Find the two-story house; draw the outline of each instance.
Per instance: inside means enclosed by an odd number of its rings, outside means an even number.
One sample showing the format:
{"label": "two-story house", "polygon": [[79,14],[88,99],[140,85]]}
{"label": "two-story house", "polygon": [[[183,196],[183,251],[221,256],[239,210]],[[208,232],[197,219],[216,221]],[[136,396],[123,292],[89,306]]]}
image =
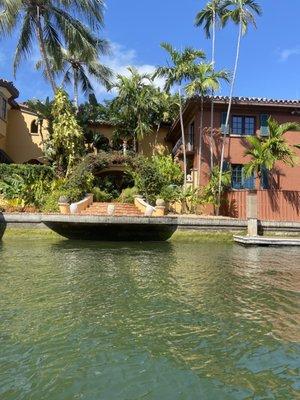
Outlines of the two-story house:
{"label": "two-story house", "polygon": [[[254,135],[265,137],[268,135],[268,119],[270,115],[280,123],[291,122],[300,123],[300,102],[287,100],[272,100],[240,97],[234,98],[231,112],[229,133],[226,137],[224,158],[226,166],[230,165],[232,170],[232,189],[272,188],[283,190],[300,190],[300,150],[293,146],[300,143],[300,132],[287,132],[285,136],[287,141],[294,150],[298,158],[298,163],[293,167],[278,163],[272,174],[268,174],[259,182],[257,177],[246,178],[243,172],[244,167],[250,160],[249,156],[245,156],[245,151],[248,145],[247,136]],[[209,98],[205,99],[204,106],[203,131],[200,133],[200,111],[201,103],[199,98],[195,97],[187,102],[183,114],[185,133],[188,173],[192,178],[194,186],[202,186],[208,183],[210,174],[211,156],[210,148],[211,144],[211,102]],[[223,140],[222,135],[225,125],[229,98],[225,97],[215,97],[214,102],[214,125],[212,145],[214,165],[219,165]],[[167,137],[172,143],[174,156],[182,160],[182,147],[180,121],[176,120]],[[198,175],[200,137],[202,141],[201,176]]]}

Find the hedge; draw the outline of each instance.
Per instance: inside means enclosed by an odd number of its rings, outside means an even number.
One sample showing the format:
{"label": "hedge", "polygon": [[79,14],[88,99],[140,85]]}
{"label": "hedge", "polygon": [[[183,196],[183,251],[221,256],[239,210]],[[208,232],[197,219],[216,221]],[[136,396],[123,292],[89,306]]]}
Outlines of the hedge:
{"label": "hedge", "polygon": [[24,179],[28,184],[33,183],[39,180],[51,180],[55,177],[54,169],[51,167],[43,165],[19,164],[0,164],[0,180],[4,180],[13,176],[17,175]]}

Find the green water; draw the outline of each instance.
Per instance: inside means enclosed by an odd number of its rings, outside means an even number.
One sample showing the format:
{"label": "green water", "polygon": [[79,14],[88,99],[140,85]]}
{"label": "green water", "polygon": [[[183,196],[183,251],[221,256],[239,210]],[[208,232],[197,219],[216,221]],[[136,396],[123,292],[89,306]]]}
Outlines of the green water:
{"label": "green water", "polygon": [[299,301],[300,253],[299,249],[243,248],[232,244],[212,243],[103,244],[88,242],[72,242],[49,237],[32,237],[6,237],[0,245],[0,400],[68,400],[72,399],[113,400],[157,399],[162,400],[213,399],[300,399],[300,305]]}

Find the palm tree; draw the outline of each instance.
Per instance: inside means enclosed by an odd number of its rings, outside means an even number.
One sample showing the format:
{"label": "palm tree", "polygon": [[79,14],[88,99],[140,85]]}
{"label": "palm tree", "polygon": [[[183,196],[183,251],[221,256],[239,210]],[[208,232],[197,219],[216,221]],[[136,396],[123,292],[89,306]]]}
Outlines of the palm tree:
{"label": "palm tree", "polygon": [[[215,52],[216,30],[217,24],[223,25],[223,17],[227,11],[225,7],[225,0],[212,0],[207,3],[205,7],[196,15],[195,24],[198,27],[203,25],[205,32],[206,36],[208,39],[212,38],[212,47],[211,62],[214,69],[215,67]],[[214,117],[214,91],[212,90],[211,108],[210,139],[210,162],[211,172],[213,169],[213,139]]]}
{"label": "palm tree", "polygon": [[[253,0],[227,0],[224,4],[226,11],[222,18],[224,25],[228,20],[232,20],[238,27],[238,36],[237,45],[236,56],[232,80],[230,90],[229,101],[224,131],[223,134],[222,146],[220,164],[219,189],[219,195],[221,195],[222,174],[223,170],[224,156],[225,148],[226,136],[229,131],[229,126],[230,116],[232,104],[233,95],[236,79],[239,60],[240,52],[241,41],[243,36],[247,33],[250,23],[256,27],[255,14],[261,15],[262,11],[260,5]],[[219,201],[220,204],[220,198]]]}
{"label": "palm tree", "polygon": [[[80,84],[83,93],[86,97],[95,92],[92,84],[90,78],[94,78],[107,89],[110,87],[111,81],[113,74],[111,69],[99,62],[98,57],[99,53],[106,54],[109,50],[109,44],[105,41],[98,41],[98,46],[93,49],[89,49],[71,50],[61,49],[61,56],[56,60],[50,57],[49,58],[52,69],[57,76],[62,72],[64,73],[63,78],[63,85],[68,84],[73,85],[73,101],[76,108],[78,111],[78,100],[79,96],[78,91]],[[43,60],[40,60],[36,65],[37,70],[45,67]],[[47,79],[47,74],[45,70],[44,74]]]}
{"label": "palm tree", "polygon": [[284,134],[289,131],[300,131],[300,124],[292,122],[285,123],[280,125],[277,121],[270,117],[268,121],[269,133],[269,138],[261,138],[254,136],[246,137],[250,147],[245,151],[245,155],[251,156],[251,161],[245,166],[245,175],[248,177],[256,175],[261,179],[263,170],[271,171],[274,167],[276,162],[280,161],[288,165],[293,166],[295,165],[295,155],[291,148],[287,143],[284,137]]}
{"label": "palm tree", "polygon": [[147,134],[151,133],[153,128],[153,122],[151,117],[153,116],[152,110],[155,106],[154,102],[155,100],[157,90],[154,86],[151,75],[147,74],[140,74],[137,69],[133,67],[129,67],[130,76],[117,75],[116,83],[111,85],[110,90],[115,89],[118,93],[116,98],[111,102],[112,120],[116,124],[117,128],[116,134],[120,137],[133,139],[134,149],[135,153],[137,150],[137,141],[143,138]]}
{"label": "palm tree", "polygon": [[[11,35],[16,28],[20,26],[20,31],[19,38],[14,58],[14,72],[15,75],[22,59],[28,57],[34,46],[34,37],[37,41],[39,46],[41,57],[44,61],[47,75],[54,93],[56,90],[56,85],[48,56],[48,53],[55,58],[58,56],[63,42],[70,48],[77,49],[94,48],[97,44],[97,39],[86,26],[85,21],[89,24],[90,28],[95,32],[103,26],[103,16],[104,0],[64,0],[60,1],[54,0],[0,0],[0,36]],[[80,18],[82,22],[77,19]]]}
{"label": "palm tree", "polygon": [[188,82],[195,78],[197,67],[197,60],[205,58],[205,54],[203,51],[194,49],[190,47],[185,48],[183,51],[177,51],[170,43],[162,43],[161,46],[169,54],[172,64],[165,67],[158,67],[154,75],[154,78],[159,77],[165,78],[165,90],[168,91],[175,85],[179,85],[179,114],[181,130],[181,136],[183,151],[184,177],[184,186],[186,186],[187,163],[186,154],[185,134],[184,129],[183,112],[181,91],[180,87],[183,82]]}
{"label": "palm tree", "polygon": [[214,92],[218,90],[220,86],[220,81],[221,79],[229,81],[228,73],[224,70],[216,72],[212,63],[202,63],[197,66],[196,78],[186,86],[186,91],[189,96],[193,96],[196,95],[200,96],[201,103],[200,118],[199,140],[198,161],[198,165],[199,187],[201,184],[201,172],[202,156],[203,134],[203,123],[204,101],[205,96],[213,90]]}

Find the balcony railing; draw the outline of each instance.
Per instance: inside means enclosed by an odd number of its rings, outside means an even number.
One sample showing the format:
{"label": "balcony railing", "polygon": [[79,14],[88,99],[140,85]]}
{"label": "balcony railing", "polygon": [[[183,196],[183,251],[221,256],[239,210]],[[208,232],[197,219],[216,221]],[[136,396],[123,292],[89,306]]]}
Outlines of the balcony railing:
{"label": "balcony railing", "polygon": [[[182,145],[182,138],[180,138],[175,145],[172,151],[173,156],[175,156],[177,153],[179,149]],[[194,145],[192,143],[188,142],[187,144],[186,142],[186,150],[187,152],[191,152],[194,151]]]}
{"label": "balcony railing", "polygon": [[182,145],[182,138],[180,138],[175,145],[172,151],[173,156],[175,156],[179,149]]}

